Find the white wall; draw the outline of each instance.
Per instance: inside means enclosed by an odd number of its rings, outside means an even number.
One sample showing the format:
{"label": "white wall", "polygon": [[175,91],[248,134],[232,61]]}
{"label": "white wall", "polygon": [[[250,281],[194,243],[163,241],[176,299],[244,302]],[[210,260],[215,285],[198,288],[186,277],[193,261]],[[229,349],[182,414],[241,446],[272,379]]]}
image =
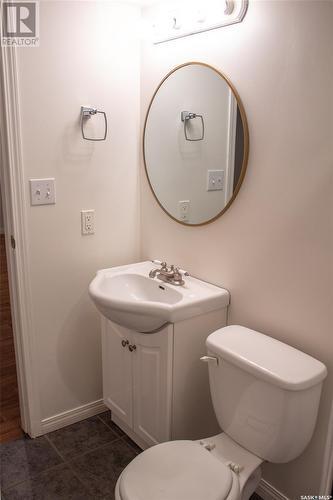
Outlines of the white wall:
{"label": "white wall", "polygon": [[216,222],[200,228],[184,227],[171,220],[158,206],[151,193],[142,167],[142,258],[156,258],[180,265],[199,277],[226,287],[231,293],[229,323],[246,325],[286,342],[320,359],[328,366],[329,376],[325,383],[317,428],[310,446],[300,458],[287,465],[264,465],[264,477],[292,500],[303,494],[318,494],[333,384],[332,303],[332,170],[333,146],[332,102],[333,74],[332,54],[333,38],[333,3],[322,1],[251,1],[246,17],[241,24],[159,45],[144,44],[142,67],[142,120],[154,90],[166,73],[176,66],[190,60],[203,61],[224,72],[231,80],[240,94],[248,117],[250,134],[250,154],[247,175],[237,198],[230,209]]}
{"label": "white wall", "polygon": [[[18,50],[22,122],[23,154],[28,220],[31,297],[35,339],[38,350],[36,362],[38,374],[42,419],[102,398],[100,332],[98,315],[88,297],[87,288],[97,269],[138,260],[138,167],[139,105],[139,44],[136,38],[136,28],[140,13],[138,7],[114,4],[110,2],[42,1],[40,5],[40,48]],[[106,142],[84,142],[80,134],[79,117],[81,104],[95,105],[106,112],[109,120],[109,134]],[[30,207],[28,178],[56,177],[57,204],[53,206]],[[96,209],[96,234],[92,236],[81,236],[80,209]]]}

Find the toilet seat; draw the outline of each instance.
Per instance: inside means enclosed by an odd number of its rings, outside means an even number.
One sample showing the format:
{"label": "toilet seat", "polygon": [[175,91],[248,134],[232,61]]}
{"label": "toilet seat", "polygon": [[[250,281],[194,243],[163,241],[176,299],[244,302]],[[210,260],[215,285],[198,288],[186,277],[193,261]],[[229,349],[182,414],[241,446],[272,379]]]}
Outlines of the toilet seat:
{"label": "toilet seat", "polygon": [[239,498],[239,484],[237,476],[230,470],[228,466],[216,459],[213,455],[197,442],[183,440],[164,443],[153,447],[138,455],[124,470],[118,481],[118,493],[120,500],[235,500]]}

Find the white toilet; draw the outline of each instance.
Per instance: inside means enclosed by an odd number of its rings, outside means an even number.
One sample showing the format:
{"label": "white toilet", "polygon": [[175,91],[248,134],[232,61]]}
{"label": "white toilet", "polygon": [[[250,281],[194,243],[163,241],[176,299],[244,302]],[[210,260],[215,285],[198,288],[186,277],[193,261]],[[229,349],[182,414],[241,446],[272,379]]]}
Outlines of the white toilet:
{"label": "white toilet", "polygon": [[277,463],[289,462],[301,454],[311,439],[316,421],[322,385],[327,373],[325,365],[313,358],[281,342],[255,331],[239,326],[228,326],[211,334],[206,341],[208,355],[201,359],[208,362],[211,393],[215,412],[221,428],[224,432],[200,441],[173,441],[157,445],[141,453],[124,469],[116,485],[116,500],[248,500],[257,487],[261,476],[261,462],[266,461]]}

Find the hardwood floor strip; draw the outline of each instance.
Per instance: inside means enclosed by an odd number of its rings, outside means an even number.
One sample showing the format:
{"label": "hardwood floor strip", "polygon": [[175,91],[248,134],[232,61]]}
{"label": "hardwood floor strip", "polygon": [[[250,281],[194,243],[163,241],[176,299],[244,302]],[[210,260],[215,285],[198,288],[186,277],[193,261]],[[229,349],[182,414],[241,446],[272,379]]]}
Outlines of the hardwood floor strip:
{"label": "hardwood floor strip", "polygon": [[7,442],[18,438],[23,435],[20,425],[20,415],[17,380],[16,366],[14,345],[11,316],[8,276],[4,235],[0,235],[0,442]]}

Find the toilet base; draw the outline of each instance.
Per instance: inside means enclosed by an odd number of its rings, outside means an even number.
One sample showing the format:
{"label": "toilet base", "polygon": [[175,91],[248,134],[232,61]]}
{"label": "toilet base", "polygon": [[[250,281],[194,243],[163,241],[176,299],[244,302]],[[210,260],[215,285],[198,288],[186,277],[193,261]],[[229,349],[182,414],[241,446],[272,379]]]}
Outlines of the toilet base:
{"label": "toilet base", "polygon": [[246,482],[243,488],[241,495],[241,500],[249,500],[250,498],[256,490],[259,485],[261,478],[262,474],[261,471],[261,467],[259,466],[252,474]]}

